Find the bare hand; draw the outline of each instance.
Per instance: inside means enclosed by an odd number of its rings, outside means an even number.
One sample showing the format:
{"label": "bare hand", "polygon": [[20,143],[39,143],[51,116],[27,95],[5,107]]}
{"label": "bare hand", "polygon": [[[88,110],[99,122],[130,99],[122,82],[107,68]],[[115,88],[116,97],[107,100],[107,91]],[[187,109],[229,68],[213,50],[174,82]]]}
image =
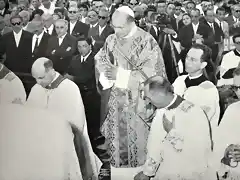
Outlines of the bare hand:
{"label": "bare hand", "polygon": [[235,27],[240,27],[240,21],[238,22],[237,22],[234,24],[232,25]]}
{"label": "bare hand", "polygon": [[145,174],[142,173],[144,172],[139,172],[134,178],[134,180],[150,180],[150,177],[145,175]]}
{"label": "bare hand", "polygon": [[108,80],[116,80],[117,71],[117,67],[113,65],[109,65],[105,70],[105,73],[104,73]]}

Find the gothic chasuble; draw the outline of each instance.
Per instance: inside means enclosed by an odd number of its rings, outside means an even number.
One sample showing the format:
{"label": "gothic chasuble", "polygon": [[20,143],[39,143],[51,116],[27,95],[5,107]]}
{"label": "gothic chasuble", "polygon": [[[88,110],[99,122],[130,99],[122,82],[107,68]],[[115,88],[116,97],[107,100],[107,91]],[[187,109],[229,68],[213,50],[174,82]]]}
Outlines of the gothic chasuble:
{"label": "gothic chasuble", "polygon": [[69,178],[72,179],[88,180],[86,179],[97,177],[97,170],[95,158],[88,135],[87,127],[84,108],[81,96],[79,89],[75,83],[70,80],[63,78],[58,72],[55,79],[51,84],[45,88],[37,84],[33,87],[31,91],[27,100],[26,105],[32,107],[36,107],[48,110],[59,115],[65,119],[71,126],[74,136],[71,141],[74,141],[75,149],[72,149],[75,156],[72,163],[72,168],[70,173],[69,171]]}
{"label": "gothic chasuble", "polygon": [[[157,43],[150,34],[139,28],[135,27],[126,38],[119,39],[115,34],[108,36],[104,46],[95,56],[96,72],[96,77],[100,82],[102,86],[109,86],[106,88],[110,90],[108,102],[106,102],[107,106],[106,114],[102,123],[101,130],[106,139],[111,156],[111,164],[115,167],[138,167],[145,163],[146,149],[146,144],[149,131],[149,128],[144,121],[144,117],[139,118],[139,114],[143,114],[146,115],[146,109],[143,101],[140,97],[139,88],[142,82],[144,82],[147,78],[142,76],[144,74],[150,77],[154,75],[160,75],[166,77],[165,68],[161,51]],[[115,82],[104,83],[100,81],[102,75],[104,76],[105,69],[110,65],[108,64],[114,64],[118,69],[116,80]]]}

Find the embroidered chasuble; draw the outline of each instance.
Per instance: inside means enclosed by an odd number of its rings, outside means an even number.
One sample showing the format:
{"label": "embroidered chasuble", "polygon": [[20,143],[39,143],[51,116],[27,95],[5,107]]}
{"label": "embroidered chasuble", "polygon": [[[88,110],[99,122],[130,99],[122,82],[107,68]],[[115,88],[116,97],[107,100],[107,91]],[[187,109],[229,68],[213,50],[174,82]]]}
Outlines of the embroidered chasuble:
{"label": "embroidered chasuble", "polygon": [[[81,180],[87,178],[92,178],[93,176],[97,176],[97,169],[96,165],[95,158],[88,135],[84,108],[80,92],[76,84],[70,80],[63,78],[58,72],[56,78],[50,85],[45,88],[37,84],[33,87],[31,91],[27,100],[26,105],[32,107],[36,107],[49,110],[50,111],[56,113],[62,117],[71,125],[74,136],[72,140],[74,141],[75,146],[72,150],[72,163],[71,170],[69,173],[69,179],[77,179]],[[76,143],[75,134],[79,138],[77,144]],[[77,155],[78,151],[82,151],[82,153]],[[78,132],[81,132],[80,136]],[[77,148],[79,150],[74,150]]]}
{"label": "embroidered chasuble", "polygon": [[7,103],[17,103],[21,104],[25,103],[26,99],[26,93],[23,85],[20,79],[12,72],[4,66],[1,66],[1,63],[0,65],[0,104]]}
{"label": "embroidered chasuble", "polygon": [[[211,155],[211,141],[209,131],[209,124],[207,119],[202,110],[191,103],[179,97],[178,96],[174,103],[166,109],[158,109],[156,115],[153,120],[148,140],[148,153],[146,162],[143,168],[143,173],[146,175],[151,176],[153,180],[207,180],[214,179],[215,175],[215,172],[208,168],[209,158]],[[170,131],[166,130],[166,125],[168,121],[172,123],[173,127]]]}
{"label": "embroidered chasuble", "polygon": [[[108,82],[113,85],[109,90],[109,100],[104,104],[108,106],[102,123],[101,130],[106,139],[111,156],[111,164],[115,167],[136,167],[144,164],[146,152],[146,144],[149,131],[149,127],[147,126],[143,116],[139,117],[139,115],[146,115],[146,109],[143,101],[140,97],[140,92],[139,90],[140,84],[146,80],[136,67],[145,73],[149,77],[156,75],[160,75],[166,77],[165,68],[161,51],[157,43],[151,35],[140,28],[136,28],[136,31],[129,38],[118,39],[115,34],[109,35],[102,49],[95,55],[96,73],[97,80],[105,72],[105,68],[109,66],[109,64],[114,64],[118,69],[117,77],[115,82]],[[132,63],[125,59],[124,56],[128,58]]]}

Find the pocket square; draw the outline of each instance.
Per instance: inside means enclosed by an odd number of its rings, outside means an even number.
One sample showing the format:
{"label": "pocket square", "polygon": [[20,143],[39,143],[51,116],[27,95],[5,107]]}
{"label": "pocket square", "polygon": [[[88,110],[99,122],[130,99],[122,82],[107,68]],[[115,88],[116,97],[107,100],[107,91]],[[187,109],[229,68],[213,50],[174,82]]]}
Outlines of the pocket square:
{"label": "pocket square", "polygon": [[68,47],[66,50],[67,52],[71,50],[71,47]]}
{"label": "pocket square", "polygon": [[51,54],[55,54],[56,50],[53,50]]}

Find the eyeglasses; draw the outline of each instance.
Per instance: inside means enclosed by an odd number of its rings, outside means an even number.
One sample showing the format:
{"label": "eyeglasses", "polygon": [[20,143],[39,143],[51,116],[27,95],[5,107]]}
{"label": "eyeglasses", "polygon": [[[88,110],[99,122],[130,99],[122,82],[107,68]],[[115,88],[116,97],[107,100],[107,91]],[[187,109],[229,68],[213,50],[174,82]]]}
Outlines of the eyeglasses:
{"label": "eyeglasses", "polygon": [[19,25],[22,23],[20,22],[16,22],[14,23],[10,23],[14,26]]}
{"label": "eyeglasses", "polygon": [[240,10],[235,10],[236,13],[240,13]]}
{"label": "eyeglasses", "polygon": [[67,11],[71,14],[76,14],[78,12],[76,11]]}
{"label": "eyeglasses", "polygon": [[240,45],[240,40],[239,42],[235,42],[234,44]]}
{"label": "eyeglasses", "polygon": [[103,19],[103,20],[107,18],[107,17],[102,16],[98,16],[99,19]]}

